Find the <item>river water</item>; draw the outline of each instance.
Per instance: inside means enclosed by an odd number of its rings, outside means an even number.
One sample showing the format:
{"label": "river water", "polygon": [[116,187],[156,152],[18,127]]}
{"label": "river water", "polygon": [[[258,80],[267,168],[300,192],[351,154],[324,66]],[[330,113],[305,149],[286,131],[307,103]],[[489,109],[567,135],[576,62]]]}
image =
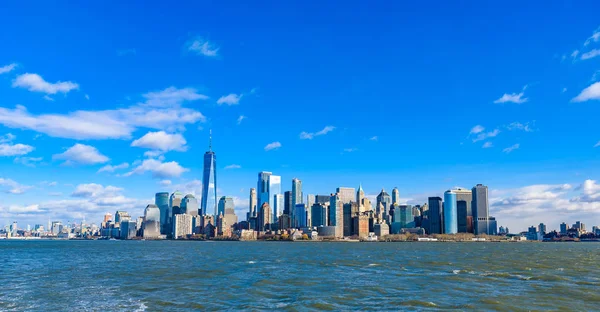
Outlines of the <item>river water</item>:
{"label": "river water", "polygon": [[600,307],[600,243],[331,243],[281,242],[120,241],[0,241],[2,260],[0,268],[0,311],[172,311],[197,310],[280,310],[295,311],[318,310],[388,310],[392,311],[455,310],[522,311],[535,310],[573,310],[598,311]]}

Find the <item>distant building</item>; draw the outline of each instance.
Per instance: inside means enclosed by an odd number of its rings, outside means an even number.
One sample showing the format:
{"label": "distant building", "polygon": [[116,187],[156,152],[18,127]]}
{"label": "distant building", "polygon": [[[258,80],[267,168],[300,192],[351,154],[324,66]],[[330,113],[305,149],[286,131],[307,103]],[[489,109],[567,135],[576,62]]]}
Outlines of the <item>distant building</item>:
{"label": "distant building", "polygon": [[283,214],[284,206],[284,196],[281,194],[276,194],[274,195],[274,199],[273,214],[273,222],[275,223],[277,222],[279,217]]}
{"label": "distant building", "polygon": [[259,231],[262,231],[271,230],[272,218],[272,212],[268,202],[263,202],[261,208],[260,207],[259,220]]}
{"label": "distant building", "polygon": [[442,200],[440,197],[428,197],[428,210],[429,230],[429,234],[443,234],[443,220],[442,215],[443,211]]}
{"label": "distant building", "polygon": [[472,188],[472,204],[471,206],[473,215],[474,233],[475,235],[484,234],[489,234],[489,212],[488,191],[488,187],[481,184],[477,184],[476,186]]}
{"label": "distant building", "polygon": [[538,232],[542,233],[541,234],[541,235],[545,235],[547,233],[546,229],[546,225],[544,223],[540,223],[538,226]]}
{"label": "distant building", "polygon": [[187,237],[185,236],[190,235],[193,233],[192,222],[193,217],[191,215],[187,214],[177,214],[174,218],[173,238],[177,239]]}
{"label": "distant building", "polygon": [[328,226],[328,206],[321,203],[315,203],[311,208],[312,222],[312,226]]}
{"label": "distant building", "polygon": [[[292,190],[291,192],[289,212],[292,223],[293,224],[298,223],[294,221],[296,217],[295,214],[295,208],[297,204],[303,203],[302,181],[299,179],[296,178],[292,179]],[[311,208],[312,203],[306,206]]]}
{"label": "distant building", "polygon": [[457,213],[456,192],[455,194],[453,190],[449,190],[444,193],[443,213],[444,219],[444,234],[455,234],[458,232]]}
{"label": "distant building", "polygon": [[296,224],[295,222],[294,228],[303,228],[308,226],[307,209],[307,204],[303,203],[300,203],[295,205],[295,215],[294,213],[295,219]]}
{"label": "distant building", "polygon": [[187,214],[191,216],[197,216],[199,213],[199,207],[197,199],[191,194],[187,194],[182,200],[180,206],[180,212],[183,214]]}
{"label": "distant building", "polygon": [[136,237],[137,230],[135,221],[128,221],[124,222],[121,222],[120,229],[120,239],[132,239]]}
{"label": "distant building", "polygon": [[218,208],[217,215],[225,215],[225,210],[229,208],[230,209],[234,209],[234,203],[233,198],[224,196],[222,196],[219,200],[218,204]]}
{"label": "distant building", "polygon": [[[339,193],[335,194],[332,194],[330,199],[329,212],[329,225],[334,226],[335,228],[335,237],[340,238],[344,237],[344,203],[342,198]],[[354,189],[352,189],[352,195],[354,195]],[[346,203],[350,205],[350,202]]]}
{"label": "distant building", "polygon": [[279,229],[286,229],[290,228],[290,222],[291,222],[290,218],[288,214],[284,214],[282,215],[281,215],[278,221],[278,225]]}
{"label": "distant building", "polygon": [[155,205],[159,208],[160,212],[160,220],[161,234],[167,235],[170,232],[168,228],[167,229],[169,217],[169,192],[160,192],[155,194]]}
{"label": "distant building", "polygon": [[144,213],[143,232],[143,238],[158,238],[160,235],[160,210],[156,205],[152,204],[147,206]]}
{"label": "distant building", "polygon": [[292,192],[290,191],[285,191],[283,197],[284,195],[284,203],[283,214],[288,214],[289,216],[292,205]]}
{"label": "distant building", "polygon": [[169,200],[169,206],[168,219],[167,228],[169,233],[167,234],[172,234],[173,224],[173,218],[175,214],[180,214],[181,212],[180,205],[181,207],[181,201],[183,200],[184,196],[181,192],[177,191],[176,191],[170,195]]}
{"label": "distant building", "polygon": [[360,238],[366,238],[369,234],[369,216],[366,214],[359,214],[353,218],[354,222],[354,232],[353,234],[358,236]]}
{"label": "distant building", "polygon": [[567,235],[567,233],[568,229],[569,229],[567,224],[563,222],[563,223],[560,224],[560,234],[563,235]]}
{"label": "distant building", "polygon": [[362,184],[360,184],[358,190],[356,194],[356,201],[359,205],[359,208],[362,208],[363,200],[365,198],[365,194],[362,187]]}
{"label": "distant building", "polygon": [[388,222],[390,222],[389,214],[389,210],[392,204],[390,195],[383,189],[382,189],[380,193],[377,197],[377,203],[378,209],[380,204],[382,205],[383,211],[381,211],[382,217],[382,218]]}
{"label": "distant building", "polygon": [[452,190],[456,194],[457,210],[457,229],[458,233],[473,233],[473,225],[472,202],[472,191],[467,189],[460,188],[456,188]]}
{"label": "distant building", "polygon": [[374,234],[381,238],[387,235],[389,235],[390,231],[388,224],[384,223],[380,224],[375,224],[374,227]]}
{"label": "distant building", "polygon": [[[61,222],[59,221],[53,221],[51,225],[51,230],[50,230],[53,235],[57,235],[62,232],[63,228],[63,226]],[[107,222],[111,221],[110,219],[106,221],[104,222]],[[111,217],[112,219],[112,215],[110,215]],[[106,215],[105,218],[106,220]]]}
{"label": "distant building", "polygon": [[251,188],[250,190],[249,201],[249,210],[247,218],[248,220],[253,217],[256,217],[257,215],[257,193],[255,188]]}
{"label": "distant building", "polygon": [[202,195],[201,198],[201,212],[204,214],[214,213],[216,215],[218,214],[217,209],[217,174],[216,170],[217,166],[216,161],[216,154],[212,150],[212,132],[211,130],[209,140],[209,150],[204,154],[203,163]]}
{"label": "distant building", "polygon": [[339,197],[343,204],[349,203],[355,200],[355,190],[354,188],[344,187],[339,187],[336,189],[336,193],[339,194]]}
{"label": "distant building", "polygon": [[401,229],[408,228],[415,228],[415,224],[413,215],[412,206],[410,205],[397,205],[394,210],[394,214],[395,214],[394,220],[395,222],[400,223],[400,227]]}
{"label": "distant building", "polygon": [[392,191],[392,204],[396,204],[400,205],[400,195],[399,191],[397,187],[395,187]]}

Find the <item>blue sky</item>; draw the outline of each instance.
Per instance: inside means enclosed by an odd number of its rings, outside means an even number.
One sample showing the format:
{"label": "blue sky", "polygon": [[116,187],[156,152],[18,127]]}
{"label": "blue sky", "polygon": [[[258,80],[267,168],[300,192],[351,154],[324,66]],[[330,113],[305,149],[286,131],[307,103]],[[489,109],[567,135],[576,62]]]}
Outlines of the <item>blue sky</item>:
{"label": "blue sky", "polygon": [[290,189],[293,176],[302,179],[305,193],[331,194],[338,186],[363,186],[369,195],[397,186],[408,203],[421,203],[453,186],[471,187],[479,182],[490,186],[491,210],[501,224],[519,230],[542,221],[557,229],[560,222],[584,221],[590,226],[600,224],[599,150],[600,134],[593,118],[600,112],[600,21],[596,13],[600,7],[595,1],[531,3],[432,2],[326,2],[279,1],[255,3],[214,1],[148,5],[141,1],[70,2],[25,4],[15,0],[1,3],[0,26],[10,31],[0,32],[0,224],[45,222],[49,219],[99,221],[102,213],[123,209],[138,216],[157,191],[178,189],[194,193],[199,190],[203,154],[208,146],[208,130],[212,129],[218,165],[218,193],[234,197],[240,217],[247,209],[248,188],[255,187],[258,171],[266,170],[282,176],[285,191]]}

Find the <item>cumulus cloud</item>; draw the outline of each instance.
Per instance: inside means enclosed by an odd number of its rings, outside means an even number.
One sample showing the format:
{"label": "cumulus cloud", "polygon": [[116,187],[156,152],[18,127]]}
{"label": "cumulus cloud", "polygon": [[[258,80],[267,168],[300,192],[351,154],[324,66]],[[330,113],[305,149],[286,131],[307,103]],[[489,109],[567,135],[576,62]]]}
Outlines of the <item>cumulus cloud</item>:
{"label": "cumulus cloud", "polygon": [[500,132],[500,130],[499,129],[495,129],[491,131],[485,133],[482,126],[481,131],[480,131],[473,137],[472,138],[472,142],[476,142],[484,140],[489,138],[496,137]]}
{"label": "cumulus cloud", "polygon": [[577,189],[581,191],[580,195],[571,199],[571,202],[597,203],[600,203],[600,185],[594,180],[589,179],[584,181],[582,185],[580,185]]}
{"label": "cumulus cloud", "polygon": [[0,144],[0,156],[18,156],[27,154],[33,151],[35,148],[29,145],[21,144],[17,144],[4,143]]}
{"label": "cumulus cloud", "polygon": [[35,167],[37,163],[41,162],[44,159],[41,157],[16,157],[13,162],[16,164],[21,164],[30,167]]}
{"label": "cumulus cloud", "polygon": [[185,131],[185,125],[205,121],[206,117],[198,111],[180,106],[183,102],[198,97],[198,95],[193,95],[188,91],[172,90],[168,88],[164,91],[145,94],[147,102],[121,109],[92,111],[88,110],[81,110],[64,114],[31,114],[23,105],[17,105],[15,109],[0,107],[0,124],[10,128],[25,129],[32,130],[56,137],[82,140],[91,139],[125,139],[130,138],[133,132],[139,128],[145,128],[172,131]]}
{"label": "cumulus cloud", "polygon": [[139,147],[151,149],[164,152],[171,151],[187,151],[186,140],[182,135],[177,133],[173,134],[166,133],[165,131],[159,131],[157,132],[149,132],[142,137],[132,142],[131,146],[135,147]]}
{"label": "cumulus cloud", "polygon": [[592,35],[588,38],[586,40],[584,44],[584,46],[588,46],[590,43],[597,42],[600,40],[600,28],[598,28],[598,29],[594,31]]}
{"label": "cumulus cloud", "polygon": [[214,44],[200,37],[197,38],[186,43],[186,47],[188,51],[196,53],[198,55],[202,55],[208,57],[214,57],[218,56],[219,48]]}
{"label": "cumulus cloud", "polygon": [[528,100],[529,99],[524,97],[524,92],[519,92],[521,93],[515,93],[509,94],[505,93],[502,97],[494,101],[494,103],[505,103],[510,102],[518,104],[524,103],[528,101]]}
{"label": "cumulus cloud", "polygon": [[100,153],[95,147],[87,145],[77,143],[63,153],[59,154],[53,155],[53,160],[65,160],[64,164],[68,165],[75,164],[90,165],[104,163],[108,162],[110,159],[106,156]]}
{"label": "cumulus cloud", "polygon": [[505,127],[507,127],[508,130],[521,130],[527,132],[532,132],[533,130],[529,122],[526,123],[514,122]]}
{"label": "cumulus cloud", "polygon": [[517,149],[519,149],[520,145],[521,144],[515,144],[511,146],[504,149],[503,150],[504,153],[509,153]]}
{"label": "cumulus cloud", "polygon": [[32,73],[24,73],[26,74],[19,75],[13,82],[12,86],[27,89],[33,92],[40,92],[48,94],[64,93],[65,94],[71,91],[80,88],[78,84],[70,81],[62,82],[50,83],[44,80],[40,75]]}
{"label": "cumulus cloud", "polygon": [[142,174],[146,172],[151,172],[154,178],[164,179],[168,178],[179,177],[183,173],[189,171],[189,169],[183,167],[178,163],[174,161],[168,162],[163,162],[162,160],[154,159],[145,159],[135,168],[131,171],[125,174],[124,176],[130,176],[134,174]]}
{"label": "cumulus cloud", "polygon": [[13,63],[11,64],[10,64],[0,67],[0,74],[3,74],[8,73],[15,69],[17,66],[17,64]]}
{"label": "cumulus cloud", "polygon": [[220,105],[224,105],[222,104],[229,105],[237,105],[241,99],[243,95],[242,94],[238,95],[233,93],[229,94],[224,96],[222,96],[217,100],[217,104]]}
{"label": "cumulus cloud", "polygon": [[98,173],[105,172],[113,172],[117,170],[129,168],[129,164],[125,162],[121,164],[113,166],[109,164],[104,166],[97,171]]}
{"label": "cumulus cloud", "polygon": [[202,188],[202,184],[200,180],[195,179],[189,181],[174,185],[171,188],[175,190],[178,190],[184,194],[191,194],[195,196],[198,200],[199,203],[201,200]]}
{"label": "cumulus cloud", "polygon": [[229,165],[224,168],[226,169],[240,169],[241,167],[242,166],[235,164],[231,164],[233,165]]}
{"label": "cumulus cloud", "polygon": [[5,178],[0,178],[0,187],[4,189],[3,191],[6,193],[13,194],[21,194],[32,188],[32,186],[24,185],[21,184],[11,179]]}
{"label": "cumulus cloud", "polygon": [[582,54],[581,55],[580,59],[583,60],[591,59],[592,58],[596,57],[600,55],[600,49],[594,49],[592,50]]}
{"label": "cumulus cloud", "polygon": [[493,146],[492,142],[485,142],[482,146],[482,148],[489,148],[493,147]]}
{"label": "cumulus cloud", "polygon": [[174,85],[163,90],[150,92],[142,95],[146,100],[145,104],[151,106],[163,107],[166,106],[174,106],[180,105],[184,102],[188,101],[205,100],[209,98],[208,96],[198,93],[198,90],[194,88],[187,88],[177,89]]}
{"label": "cumulus cloud", "polygon": [[100,184],[92,183],[86,184],[79,184],[73,192],[72,192],[71,196],[76,197],[85,197],[83,198],[106,196],[113,196],[123,191],[123,189],[118,187],[112,186],[107,186],[105,187]]}
{"label": "cumulus cloud", "polygon": [[477,125],[475,126],[471,129],[470,134],[477,134],[482,132],[486,129],[484,127],[480,125]]}
{"label": "cumulus cloud", "polygon": [[596,82],[584,89],[581,93],[571,100],[571,102],[582,102],[590,100],[600,100],[600,82]]}
{"label": "cumulus cloud", "polygon": [[237,120],[237,123],[238,125],[241,124],[242,121],[247,118],[246,116],[242,115],[240,115]]}
{"label": "cumulus cloud", "polygon": [[349,153],[354,152],[359,150],[356,148],[346,148],[342,150],[344,151],[342,152]]}
{"label": "cumulus cloud", "polygon": [[326,126],[321,130],[317,132],[312,133],[314,132],[308,133],[310,132],[301,132],[300,135],[300,139],[313,139],[314,137],[324,135],[336,129],[335,128],[334,126]]}
{"label": "cumulus cloud", "polygon": [[282,146],[280,142],[273,142],[268,144],[264,147],[264,148],[265,151],[269,151],[277,149],[281,147]]}
{"label": "cumulus cloud", "polygon": [[169,186],[173,183],[172,182],[171,180],[164,179],[166,180],[161,180],[159,183],[160,185],[164,187]]}

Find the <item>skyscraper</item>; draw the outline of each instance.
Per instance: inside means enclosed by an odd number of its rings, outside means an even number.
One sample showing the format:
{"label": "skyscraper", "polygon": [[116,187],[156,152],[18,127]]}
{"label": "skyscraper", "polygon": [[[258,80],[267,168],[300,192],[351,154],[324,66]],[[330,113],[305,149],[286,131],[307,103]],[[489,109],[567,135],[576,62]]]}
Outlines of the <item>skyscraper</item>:
{"label": "skyscraper", "polygon": [[273,217],[273,223],[277,223],[279,218],[283,213],[284,207],[284,196],[281,194],[275,194],[274,197]]}
{"label": "skyscraper", "polygon": [[218,214],[217,209],[217,184],[216,161],[216,156],[212,149],[212,132],[211,130],[209,141],[209,150],[204,154],[203,173],[202,187],[201,208],[203,214],[207,214],[213,211],[216,216]]}
{"label": "skyscraper", "polygon": [[[467,189],[460,188],[456,188],[452,190],[456,194],[457,200],[458,233],[473,233],[473,216],[471,207],[472,199],[472,191]],[[465,203],[461,203],[462,200]]]}
{"label": "skyscraper", "polygon": [[475,235],[485,234],[489,234],[489,215],[488,192],[488,187],[481,184],[477,184],[476,186],[472,188],[472,203],[471,207],[473,215],[474,231]]}
{"label": "skyscraper", "polygon": [[439,197],[428,197],[428,210],[429,230],[429,234],[439,234],[443,233],[442,212],[443,212],[442,199]]}
{"label": "skyscraper", "polygon": [[400,196],[399,191],[397,187],[395,187],[392,192],[392,204],[400,204]]}
{"label": "skyscraper", "polygon": [[[302,182],[302,181],[296,178],[293,178],[292,181],[291,202],[290,216],[292,224],[295,224],[295,208],[296,204],[303,203]],[[310,210],[310,208],[312,206],[308,206]]]}
{"label": "skyscraper", "polygon": [[159,207],[153,204],[149,204],[145,209],[144,213],[143,234],[143,238],[157,238],[160,234],[160,212]]}
{"label": "skyscraper", "polygon": [[389,211],[391,204],[391,198],[389,194],[382,188],[381,192],[380,193],[377,197],[377,205],[381,204],[383,208],[382,216],[384,220],[385,220],[389,223],[391,223],[389,219]]}
{"label": "skyscraper", "polygon": [[[270,175],[269,178],[269,205],[271,209],[274,214],[274,218],[276,217],[277,211],[273,210],[276,208],[276,202],[278,199],[276,195],[280,195],[282,194],[281,183],[281,176]],[[283,203],[282,201],[282,205],[283,207]]]}
{"label": "skyscraper", "polygon": [[223,215],[223,217],[226,213],[226,210],[229,209],[234,210],[235,206],[234,203],[233,198],[224,196],[222,196],[219,201],[218,206],[217,216],[219,215]]}
{"label": "skyscraper", "polygon": [[285,191],[284,194],[284,207],[283,214],[285,214],[290,215],[291,211],[290,209],[292,204],[292,192],[290,191]]}
{"label": "skyscraper", "polygon": [[359,188],[356,194],[356,201],[361,207],[363,204],[363,198],[365,198],[365,194],[362,187],[362,183],[361,185],[360,183]]}
{"label": "skyscraper", "polygon": [[272,219],[272,212],[268,202],[264,202],[261,206],[259,216],[259,231],[264,231],[268,229],[270,230],[271,229]]}
{"label": "skyscraper", "polygon": [[272,173],[264,171],[258,173],[258,179],[256,191],[257,193],[257,207],[259,211],[262,207],[262,204],[266,202],[269,203],[270,199],[269,190],[270,192],[270,187],[269,180]]}
{"label": "skyscraper", "polygon": [[180,206],[180,213],[183,214],[187,214],[193,216],[191,217],[197,216],[199,212],[198,213],[199,208],[197,199],[191,194],[187,194],[182,200]]}
{"label": "skyscraper", "polygon": [[171,234],[173,229],[173,218],[175,214],[179,214],[181,213],[180,209],[181,203],[184,197],[182,193],[178,191],[174,191],[169,198],[169,207],[167,224],[165,229],[167,232],[167,234]]}
{"label": "skyscraper", "polygon": [[[344,236],[344,203],[339,193],[331,194],[329,209],[329,222],[331,226],[335,226],[335,237],[340,238]],[[352,196],[354,192],[352,188]],[[351,204],[349,202],[345,204]]]}
{"label": "skyscraper", "polygon": [[443,213],[444,219],[444,234],[455,234],[458,232],[457,213],[456,192],[455,194],[453,190],[449,190],[444,193]]}
{"label": "skyscraper", "polygon": [[159,208],[160,212],[160,228],[161,234],[165,235],[169,233],[168,227],[169,213],[169,192],[160,192],[155,194],[155,205]]}
{"label": "skyscraper", "polygon": [[256,217],[257,215],[257,193],[255,188],[251,188],[250,190],[249,205],[249,211],[248,220],[253,217]]}
{"label": "skyscraper", "polygon": [[355,190],[354,188],[344,187],[339,187],[336,189],[336,193],[339,194],[340,200],[345,204],[352,202],[355,198]]}

